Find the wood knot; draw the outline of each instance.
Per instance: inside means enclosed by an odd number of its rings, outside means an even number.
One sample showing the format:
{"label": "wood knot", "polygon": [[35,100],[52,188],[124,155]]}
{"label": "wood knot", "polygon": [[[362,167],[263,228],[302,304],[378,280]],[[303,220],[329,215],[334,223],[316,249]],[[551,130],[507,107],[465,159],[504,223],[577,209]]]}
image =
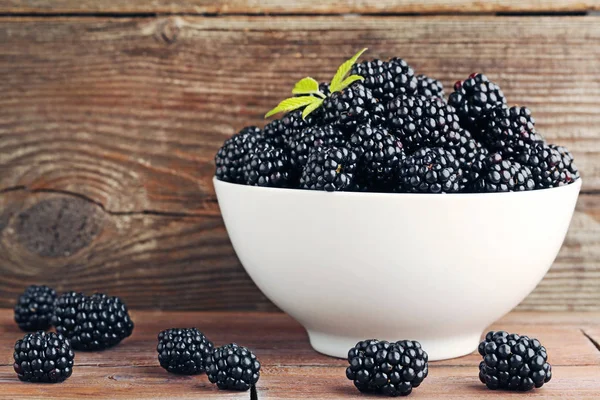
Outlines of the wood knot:
{"label": "wood knot", "polygon": [[18,239],[28,250],[41,256],[50,257],[70,256],[88,245],[101,230],[104,215],[95,204],[80,198],[54,198],[41,201],[19,214],[16,223],[15,231]]}
{"label": "wood knot", "polygon": [[172,44],[176,42],[181,30],[181,25],[179,19],[175,17],[171,18],[166,19],[158,25],[157,33],[156,35],[159,40],[168,44]]}

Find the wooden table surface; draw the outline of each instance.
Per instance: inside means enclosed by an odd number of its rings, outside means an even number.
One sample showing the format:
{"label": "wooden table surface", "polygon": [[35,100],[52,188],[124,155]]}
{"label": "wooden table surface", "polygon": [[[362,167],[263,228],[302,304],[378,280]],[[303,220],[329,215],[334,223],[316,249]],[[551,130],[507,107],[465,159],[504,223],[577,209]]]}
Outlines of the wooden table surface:
{"label": "wooden table surface", "polygon": [[[113,349],[102,352],[77,352],[73,376],[61,384],[22,384],[12,370],[12,345],[22,334],[12,320],[12,310],[0,310],[0,399],[73,399],[85,397],[99,399],[249,399],[250,392],[227,392],[218,390],[205,376],[180,376],[169,374],[158,365],[156,350],[156,334],[165,328],[197,326],[218,345],[234,342],[247,346],[254,350],[262,363],[261,378],[257,386],[258,399],[340,399],[369,397],[359,393],[345,377],[346,361],[324,356],[312,350],[302,327],[285,314],[275,313],[221,313],[144,311],[132,312],[136,327],[132,336]],[[491,329],[501,329],[537,337],[547,347],[553,370],[553,379],[543,388],[526,393],[490,392],[478,380],[479,355],[475,353],[461,358],[430,363],[429,376],[420,387],[414,390],[411,399],[517,399],[524,398],[597,399],[600,395],[600,313],[538,313],[516,312],[508,315],[493,325]]]}

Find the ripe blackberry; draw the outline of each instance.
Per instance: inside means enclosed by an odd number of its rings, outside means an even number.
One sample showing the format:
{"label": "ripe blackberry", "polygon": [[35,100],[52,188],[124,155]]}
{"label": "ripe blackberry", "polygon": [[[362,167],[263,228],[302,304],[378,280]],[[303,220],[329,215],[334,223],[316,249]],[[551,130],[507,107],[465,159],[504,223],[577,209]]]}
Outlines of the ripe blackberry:
{"label": "ripe blackberry", "polygon": [[327,145],[344,146],[347,142],[347,136],[344,132],[333,125],[317,126],[309,127],[295,133],[290,140],[288,144],[290,151],[290,162],[293,168],[301,170],[306,164],[310,150],[317,145]]}
{"label": "ripe blackberry", "polygon": [[187,328],[183,329],[170,329],[160,332],[158,336],[158,359],[161,366],[169,372],[178,374],[191,375],[201,373],[205,371],[205,359],[211,355],[214,349],[213,343],[206,338],[204,334],[195,328]]}
{"label": "ripe blackberry", "polygon": [[46,332],[40,331],[36,333],[29,333],[15,343],[13,356],[14,360],[13,368],[21,381],[32,382],[59,383],[71,377],[74,359],[74,354],[69,341],[63,335],[52,332]]}
{"label": "ripe blackberry", "polygon": [[346,375],[361,392],[381,394],[392,396],[405,396],[410,394],[413,388],[417,388],[428,375],[428,355],[421,347],[420,343],[416,341],[405,340],[392,343],[376,340],[366,340],[358,343],[348,352],[348,361],[350,365],[346,370]]}
{"label": "ripe blackberry", "polygon": [[382,123],[384,119],[384,107],[372,94],[371,90],[366,87],[360,82],[356,82],[340,92],[335,92],[325,99],[322,105],[325,123],[334,124],[347,131],[352,130],[357,126],[363,124],[378,125]]}
{"label": "ripe blackberry", "polygon": [[260,143],[254,149],[244,156],[244,161],[243,174],[245,185],[271,187],[288,187],[291,179],[291,167],[287,151],[281,148],[272,145],[268,143]]}
{"label": "ripe blackberry", "polygon": [[206,358],[206,372],[211,383],[216,383],[219,389],[228,390],[237,390],[244,391],[249,389],[256,384],[259,379],[261,366],[254,353],[245,347],[233,343],[217,348],[212,355]]}
{"label": "ripe blackberry", "polygon": [[132,334],[134,325],[129,316],[127,308],[120,298],[98,293],[91,296],[86,296],[81,293],[70,292],[63,295],[58,299],[52,322],[58,333],[62,334],[69,339],[73,348],[77,350],[102,350],[113,346]]}
{"label": "ripe blackberry", "polygon": [[578,169],[574,163],[574,159],[572,155],[566,147],[561,146],[549,145],[549,147],[557,151],[561,155],[565,173],[565,178],[563,182],[559,182],[559,186],[562,184],[568,184],[573,182],[580,177]]}
{"label": "ripe blackberry", "polygon": [[264,137],[267,142],[276,147],[284,148],[294,134],[295,133],[307,127],[316,125],[321,120],[316,116],[323,111],[318,110],[309,115],[306,119],[302,119],[302,110],[295,110],[285,115],[280,119],[272,121],[265,126],[263,130]]}
{"label": "ripe blackberry", "polygon": [[535,182],[535,188],[540,189],[554,187],[569,183],[573,178],[563,162],[563,156],[555,146],[551,146],[541,143],[538,143],[524,148],[516,157],[517,160],[530,168]]}
{"label": "ripe blackberry", "polygon": [[472,190],[476,192],[506,192],[531,190],[535,188],[535,184],[531,169],[515,161],[504,159],[500,153],[493,153],[475,167],[475,171],[479,177],[473,183]]}
{"label": "ripe blackberry", "polygon": [[244,164],[243,157],[263,139],[259,128],[251,126],[245,128],[225,141],[223,145],[218,151],[215,157],[216,171],[216,177],[220,180],[233,183],[243,183],[243,168]]}
{"label": "ripe blackberry", "polygon": [[535,122],[531,115],[530,110],[524,107],[516,107],[506,108],[503,104],[491,110],[487,119],[485,126],[480,133],[481,139],[491,151],[501,151],[505,155],[514,155],[520,152],[526,146],[534,143],[543,142],[543,138],[535,131]]}
{"label": "ripe blackberry", "polygon": [[372,91],[374,97],[382,101],[390,100],[400,94],[414,95],[417,90],[417,79],[412,68],[403,60],[398,58],[394,58],[389,61],[382,61],[377,59],[356,64],[352,67],[351,74],[361,75],[364,79],[363,84]]}
{"label": "ripe blackberry", "polygon": [[425,75],[417,75],[417,94],[426,97],[434,97],[439,99],[445,102],[445,94],[443,84],[439,81],[435,79],[428,77]]}
{"label": "ripe blackberry", "polygon": [[400,191],[410,192],[433,193],[451,193],[461,191],[460,183],[462,172],[458,161],[451,152],[439,147],[437,148],[424,148],[420,149],[407,158],[401,165],[400,174],[400,181],[399,185]]}
{"label": "ripe blackberry", "polygon": [[50,327],[52,317],[57,296],[55,290],[45,286],[30,285],[19,298],[17,303],[14,308],[14,320],[22,331],[31,331],[45,330]]}
{"label": "ripe blackberry", "polygon": [[494,108],[506,104],[506,100],[499,86],[492,82],[483,74],[471,74],[467,80],[456,82],[454,86],[454,92],[450,94],[448,103],[454,107],[459,115],[462,127],[473,132],[485,125],[487,114]]}
{"label": "ripe blackberry", "polygon": [[409,153],[413,152],[422,147],[431,147],[436,145],[445,131],[449,129],[459,130],[458,117],[455,113],[453,108],[447,105],[438,99],[433,98],[417,97],[411,97],[402,95],[388,102],[386,108],[387,114],[386,114],[388,125],[395,135],[399,137],[405,148]]}
{"label": "ripe blackberry", "polygon": [[438,146],[450,151],[458,161],[462,172],[460,184],[461,191],[471,186],[478,176],[474,169],[477,165],[477,162],[483,161],[485,157],[489,155],[488,150],[475,140],[468,131],[461,128],[455,130],[447,130],[439,139]]}
{"label": "ripe blackberry", "polygon": [[547,361],[547,351],[537,339],[501,331],[487,333],[485,340],[479,344],[478,350],[483,359],[479,366],[479,378],[490,390],[503,389],[523,391],[528,391],[534,388],[539,388],[552,379],[552,367]]}
{"label": "ripe blackberry", "polygon": [[381,191],[386,191],[391,190],[391,187],[398,173],[399,167],[405,157],[400,140],[389,133],[386,129],[379,127],[373,127],[366,125],[361,125],[351,137],[349,147],[359,156],[359,163],[355,182],[358,187],[364,190]]}
{"label": "ripe blackberry", "polygon": [[314,190],[337,191],[352,190],[354,186],[354,181],[358,158],[356,153],[344,147],[330,146],[317,146],[310,151],[306,165],[303,170],[300,180],[300,188]]}

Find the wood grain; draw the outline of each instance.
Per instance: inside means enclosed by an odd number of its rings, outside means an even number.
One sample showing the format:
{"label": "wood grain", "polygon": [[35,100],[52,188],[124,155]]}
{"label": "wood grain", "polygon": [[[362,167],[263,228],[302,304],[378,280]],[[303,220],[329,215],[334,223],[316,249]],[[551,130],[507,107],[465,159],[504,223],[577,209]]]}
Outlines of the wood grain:
{"label": "wood grain", "polygon": [[[253,313],[198,313],[133,311],[132,316],[136,324],[133,335],[115,348],[102,352],[77,352],[73,376],[61,385],[23,384],[17,380],[12,369],[10,352],[0,359],[0,382],[3,388],[0,398],[21,399],[74,399],[83,396],[116,399],[149,399],[164,398],[183,399],[204,398],[227,399],[248,399],[249,392],[235,393],[218,391],[204,376],[188,377],[171,375],[159,367],[156,358],[156,335],[160,330],[175,326],[197,326],[218,345],[234,341],[252,348],[262,363],[261,377],[257,387],[258,399],[305,398],[320,399],[364,398],[345,377],[346,360],[331,358],[317,353],[310,348],[305,331],[285,314]],[[504,329],[536,337],[546,346],[553,368],[553,379],[541,389],[527,393],[527,397],[592,399],[600,395],[600,352],[582,331],[583,321],[588,329],[600,328],[600,313],[512,313],[489,328],[495,330]],[[479,381],[477,377],[480,356],[474,353],[461,358],[430,363],[428,379],[412,394],[415,398],[442,399],[475,399],[491,395]],[[9,348],[22,334],[15,325],[10,311],[4,309],[0,314],[0,348]],[[494,392],[494,398],[515,398],[514,393]]]}
{"label": "wood grain", "polygon": [[[191,17],[127,18],[57,17],[3,17],[0,21],[0,91],[0,287],[0,305],[10,307],[25,284],[47,282],[62,290],[100,290],[125,297],[131,306],[145,308],[274,310],[274,306],[256,289],[237,261],[223,227],[211,182],[214,154],[224,139],[246,124],[263,124],[262,113],[286,95],[295,79],[310,74],[321,80],[329,78],[341,60],[365,44],[371,57],[405,56],[418,71],[440,78],[446,85],[475,71],[483,71],[501,84],[510,101],[532,107],[540,129],[550,141],[569,146],[576,156],[588,195],[582,196],[569,234],[555,265],[536,291],[521,305],[521,309],[600,310],[600,169],[600,80],[596,66],[600,63],[600,17],[390,17],[366,16],[322,17]],[[68,219],[55,214],[31,224],[23,222],[23,216],[31,215],[38,204],[53,198],[73,204]],[[63,239],[75,222],[92,221],[100,217],[101,228],[75,238],[85,245],[52,241],[56,232]]]}
{"label": "wood grain", "polygon": [[284,0],[187,0],[155,0],[151,2],[140,1],[80,0],[55,0],[51,2],[44,0],[0,0],[0,13],[37,13],[41,14],[72,13],[167,13],[214,14],[335,14],[358,13],[362,14],[407,13],[425,14],[444,13],[542,12],[582,12],[600,9],[600,3],[596,0],[528,0],[524,1],[508,0],[478,1],[474,0],[435,0],[426,2],[415,0],[382,0],[376,1],[336,0],[317,2],[309,0],[297,0],[292,2]]}

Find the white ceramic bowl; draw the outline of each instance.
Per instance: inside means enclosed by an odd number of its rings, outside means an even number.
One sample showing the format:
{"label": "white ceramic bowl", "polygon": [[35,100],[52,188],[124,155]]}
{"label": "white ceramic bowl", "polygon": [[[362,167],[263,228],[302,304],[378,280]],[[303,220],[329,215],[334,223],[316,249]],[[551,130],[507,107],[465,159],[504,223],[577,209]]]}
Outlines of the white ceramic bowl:
{"label": "white ceramic bowl", "polygon": [[348,350],[360,340],[371,338],[393,341],[405,339],[419,340],[433,361],[466,355],[476,349],[483,330],[522,301],[536,286],[552,264],[566,235],[581,185],[581,179],[570,185],[557,188],[517,193],[482,194],[396,194],[328,192],[252,187],[213,180],[225,224],[236,253],[250,276],[266,296],[305,327],[315,350],[332,356],[346,357]]}

